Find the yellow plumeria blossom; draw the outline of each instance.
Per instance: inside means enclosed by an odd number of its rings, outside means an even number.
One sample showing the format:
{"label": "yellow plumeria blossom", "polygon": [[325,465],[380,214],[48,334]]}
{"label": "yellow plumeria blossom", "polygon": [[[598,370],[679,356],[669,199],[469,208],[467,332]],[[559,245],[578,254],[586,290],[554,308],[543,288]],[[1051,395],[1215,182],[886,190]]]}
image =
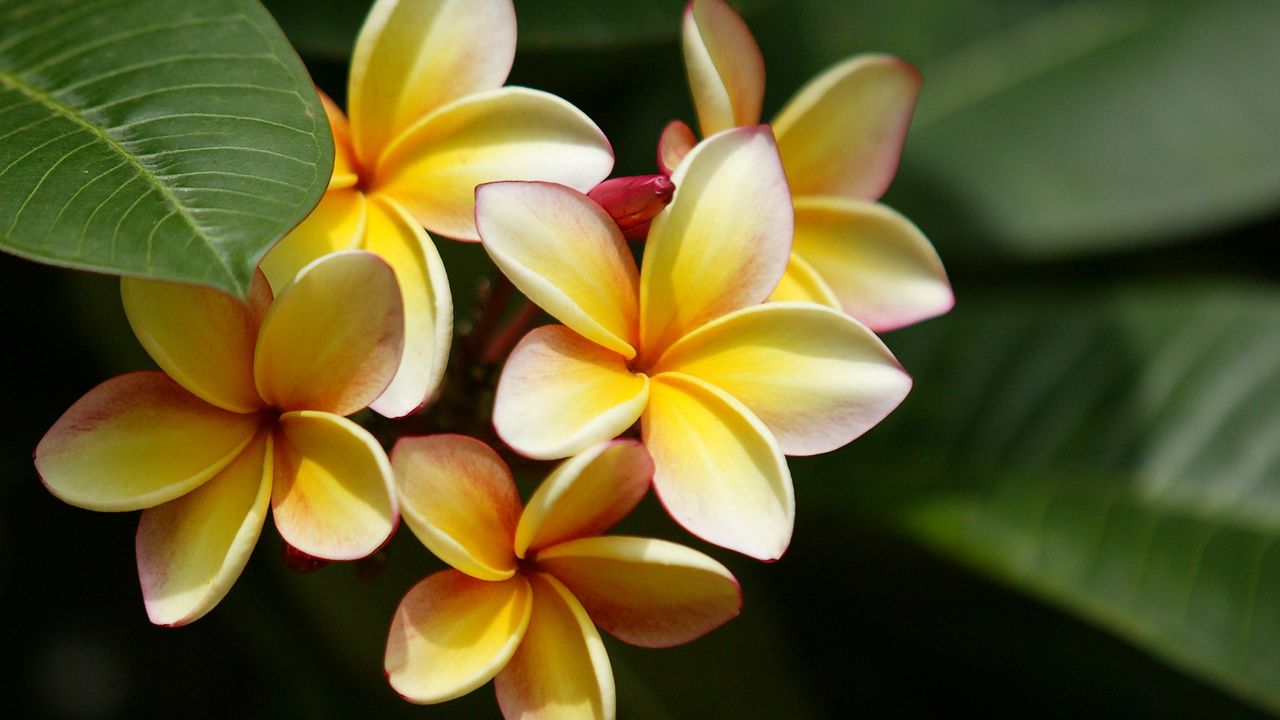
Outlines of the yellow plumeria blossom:
{"label": "yellow plumeria blossom", "polygon": [[297,269],[319,256],[339,249],[360,248],[380,254],[394,269],[404,296],[406,329],[404,357],[396,377],[371,408],[384,415],[395,418],[415,411],[433,394],[443,376],[452,335],[452,301],[445,271],[431,238],[423,230],[462,240],[478,240],[474,224],[474,187],[483,182],[508,179],[548,180],[587,190],[609,175],[613,162],[612,150],[598,127],[572,105],[553,95],[520,87],[503,87],[517,47],[515,15],[511,0],[377,0],[356,39],[348,88],[350,122],[330,100],[323,98],[334,136],[336,160],[328,191],[312,214],[265,257],[262,267],[274,288],[289,281]]}
{"label": "yellow plumeria blossom", "polygon": [[[954,305],[954,297],[939,257],[919,229],[903,216],[876,201],[888,187],[896,171],[921,83],[919,71],[901,60],[883,55],[859,55],[837,64],[812,80],[790,100],[772,123],[794,199],[795,219],[794,247],[786,273],[770,299],[815,302],[846,311],[876,331],[890,330],[945,313]],[[743,20],[722,0],[693,0],[686,8],[683,27],[683,49],[688,76],[703,136],[760,122],[765,79],[761,52]],[[672,169],[694,138],[685,125],[673,122],[661,141],[660,162]]]}
{"label": "yellow plumeria blossom", "polygon": [[694,640],[739,614],[741,590],[730,572],[711,558],[683,546],[655,539],[600,535],[628,514],[647,491],[654,465],[636,441],[601,442],[558,466],[535,492],[523,510],[509,468],[489,446],[463,435],[439,435],[399,440],[391,454],[405,522],[429,549],[454,568],[431,575],[411,589],[394,613],[384,666],[391,686],[410,702],[436,703],[466,694],[493,679],[502,714],[508,719],[615,718],[614,677],[597,626],[625,642],[645,647],[666,647]]}
{"label": "yellow plumeria blossom", "polygon": [[377,256],[358,250],[328,256],[302,269],[273,301],[266,281],[259,273],[247,305],[211,289],[136,279],[122,281],[124,306],[137,337],[164,372],[135,372],[105,382],[80,399],[51,428],[36,448],[35,464],[49,491],[70,504],[98,511],[143,510],[136,541],[137,562],[147,614],[156,625],[183,625],[213,609],[238,577],[260,535],[269,505],[283,540],[304,553],[327,560],[352,560],[372,554],[389,538],[399,519],[390,464],[378,441],[345,416],[364,408],[391,381],[402,351],[403,304],[391,268]]}
{"label": "yellow plumeria blossom", "polygon": [[790,252],[792,221],[790,197],[773,136],[767,126],[727,130],[700,143],[675,171],[673,201],[654,218],[639,271],[619,229],[600,207],[575,190],[548,183],[499,182],[477,188],[477,221],[486,250],[514,285],[563,324],[532,330],[513,351],[499,380],[493,418],[497,433],[518,452],[539,459],[565,457],[620,434],[640,420],[644,442],[655,463],[654,489],[672,516],[691,532],[709,541],[761,559],[779,558],[790,541],[794,518],[792,483],[783,454],[810,455],[840,447],[878,422],[904,399],[911,381],[875,335],[844,313],[809,303],[764,303],[783,275]]}

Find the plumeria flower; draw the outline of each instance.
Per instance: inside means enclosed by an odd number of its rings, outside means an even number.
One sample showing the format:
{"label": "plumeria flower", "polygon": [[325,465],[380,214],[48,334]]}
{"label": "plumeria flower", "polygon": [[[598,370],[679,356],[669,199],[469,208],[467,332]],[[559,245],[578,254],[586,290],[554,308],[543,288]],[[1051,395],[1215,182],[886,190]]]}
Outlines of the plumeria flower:
{"label": "plumeria flower", "polygon": [[575,190],[550,183],[504,182],[477,188],[477,220],[485,249],[516,287],[563,324],[532,330],[513,351],[500,377],[494,408],[494,424],[500,437],[523,455],[544,459],[567,457],[623,432],[640,419],[643,440],[655,463],[654,489],[674,519],[707,541],[762,559],[779,558],[790,541],[794,517],[793,485],[783,454],[810,455],[838,448],[877,423],[905,397],[911,381],[876,336],[844,313],[810,303],[763,303],[778,284],[788,263],[792,225],[790,196],[773,137],[767,126],[730,130],[707,139],[690,152],[671,178],[676,186],[671,204],[654,217],[639,270],[615,222],[595,203]]}
{"label": "plumeria flower", "polygon": [[269,507],[283,540],[304,554],[328,560],[352,560],[372,554],[389,538],[399,519],[389,461],[377,440],[344,416],[365,408],[392,380],[402,351],[403,306],[391,268],[374,254],[348,250],[307,265],[273,302],[266,280],[258,274],[247,305],[211,289],[128,278],[121,283],[124,305],[135,334],[163,371],[134,372],[102,383],[77,402],[52,427],[36,448],[35,465],[50,492],[72,505],[99,511],[143,510],[136,540],[136,553],[146,612],[156,625],[182,625],[198,619],[218,603],[241,573],[259,536]]}
{"label": "plumeria flower", "polygon": [[646,647],[666,647],[691,641],[738,615],[741,605],[740,587],[726,568],[705,555],[671,542],[633,537],[599,536],[629,513],[646,492],[654,466],[638,442],[624,440],[602,443],[556,467],[523,509],[508,467],[488,445],[461,435],[441,435],[399,440],[391,454],[405,521],[429,549],[454,568],[427,577],[410,590],[394,614],[386,651],[385,670],[393,688],[411,702],[434,703],[461,696],[493,679],[502,714],[508,718],[613,718],[616,714],[611,667],[596,625],[625,642]]}
{"label": "plumeria flower", "polygon": [[452,335],[452,303],[445,271],[433,242],[423,229],[460,240],[478,240],[473,219],[474,186],[501,179],[548,180],[587,190],[606,177],[614,164],[611,148],[598,127],[572,105],[553,95],[520,87],[504,87],[516,49],[515,13],[510,0],[377,0],[356,39],[348,88],[349,121],[331,100],[322,97],[333,133],[336,159],[328,190],[314,212],[267,256],[262,267],[274,288],[288,282],[299,268],[324,253],[357,247],[380,254],[394,269],[404,296],[406,328],[404,357],[396,377],[371,408],[393,418],[414,412],[433,394],[444,373]]}
{"label": "plumeria flower", "polygon": [[[770,299],[815,302],[846,311],[876,331],[888,331],[942,314],[954,306],[954,297],[939,257],[924,235],[905,217],[876,201],[888,187],[896,171],[921,83],[919,71],[901,60],[883,55],[860,55],[837,64],[815,78],[796,94],[772,122],[795,205],[795,238],[789,266]],[[705,137],[729,128],[759,124],[764,90],[764,63],[759,49],[744,21],[722,0],[694,0],[686,7],[683,24],[684,58],[701,130]],[[659,163],[671,171],[696,140],[690,128],[677,121],[668,126],[660,143]]]}

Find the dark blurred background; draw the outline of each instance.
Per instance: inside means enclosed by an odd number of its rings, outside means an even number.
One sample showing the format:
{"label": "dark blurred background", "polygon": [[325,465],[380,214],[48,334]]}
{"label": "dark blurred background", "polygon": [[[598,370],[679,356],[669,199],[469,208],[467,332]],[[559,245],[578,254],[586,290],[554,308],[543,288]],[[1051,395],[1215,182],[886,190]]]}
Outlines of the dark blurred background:
{"label": "dark blurred background", "polygon": [[[932,717],[967,710],[994,717],[1262,717],[1280,705],[1280,561],[1270,549],[1280,530],[1280,275],[1270,253],[1280,227],[1280,11],[1274,3],[991,0],[872,2],[743,0],[738,6],[761,44],[768,72],[767,119],[813,74],[856,51],[889,51],[921,67],[926,84],[898,178],[885,199],[924,229],[946,262],[959,302],[953,314],[884,338],[916,380],[914,394],[884,425],[830,457],[792,460],[799,512],[794,544],[782,561],[768,567],[698,544],[674,528],[650,499],[619,531],[669,536],[708,551],[735,570],[746,592],[742,617],[686,647],[643,651],[606,638],[624,718]],[[151,627],[143,611],[132,551],[137,513],[98,514],[67,507],[43,489],[30,456],[43,432],[83,393],[114,374],[151,365],[123,320],[115,279],[52,269],[0,254],[0,300],[7,395],[0,444],[0,591],[11,717],[96,718],[155,716],[468,717],[497,715],[491,688],[429,709],[404,704],[384,683],[381,654],[392,611],[410,585],[441,566],[405,531],[375,559],[300,576],[284,567],[270,526],[242,578],[212,614],[180,631]],[[595,118],[615,145],[618,174],[652,173],[656,137],[670,118],[694,119],[677,40],[682,2],[596,3],[586,0],[520,0],[521,46],[510,82],[556,92]],[[342,102],[348,48],[368,3],[345,0],[267,1],[323,89]],[[440,240],[462,319],[471,311],[479,279],[493,270],[478,248]]]}

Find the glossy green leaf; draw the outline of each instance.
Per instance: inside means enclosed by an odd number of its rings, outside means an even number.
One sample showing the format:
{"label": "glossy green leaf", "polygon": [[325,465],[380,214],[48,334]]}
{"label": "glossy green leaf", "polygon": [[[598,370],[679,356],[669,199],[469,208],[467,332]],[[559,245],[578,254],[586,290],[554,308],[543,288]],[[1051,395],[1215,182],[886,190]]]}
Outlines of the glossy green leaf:
{"label": "glossy green leaf", "polygon": [[840,455],[813,463],[835,476],[857,467],[857,477],[799,487],[803,515],[805,494],[816,493],[848,511],[874,516],[937,549],[1097,622],[1170,661],[1273,709],[1280,706],[1280,294],[1272,288],[1170,288],[1112,292],[1024,295],[962,301],[953,316],[888,338],[916,379],[914,394],[887,423]]}
{"label": "glossy green leaf", "polygon": [[1277,213],[1280,204],[1280,85],[1264,70],[1280,66],[1280,4],[1263,0],[901,0],[897,2],[800,0],[752,26],[762,43],[769,75],[767,105],[778,108],[803,81],[834,61],[858,52],[884,50],[919,66],[925,78],[921,98],[890,201],[920,223],[948,258],[964,253],[1039,259],[1168,244]]}
{"label": "glossy green leaf", "polygon": [[332,163],[332,144],[326,121],[307,74],[270,17],[255,0],[86,0],[82,1],[0,0],[0,243],[0,249],[53,265],[203,284],[244,297],[258,259],[314,206],[326,187]]}

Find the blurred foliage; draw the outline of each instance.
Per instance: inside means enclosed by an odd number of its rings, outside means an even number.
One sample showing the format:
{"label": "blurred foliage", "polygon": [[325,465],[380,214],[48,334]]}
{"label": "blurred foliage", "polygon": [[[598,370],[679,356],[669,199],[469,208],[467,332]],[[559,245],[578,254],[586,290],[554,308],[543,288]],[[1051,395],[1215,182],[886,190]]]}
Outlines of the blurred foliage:
{"label": "blurred foliage", "polygon": [[[885,337],[917,382],[911,398],[885,424],[836,454],[792,461],[799,509],[795,542],[782,562],[768,567],[711,550],[743,579],[746,603],[742,617],[690,646],[650,652],[608,640],[624,717],[890,717],[951,715],[958,706],[996,717],[1255,717],[1280,709],[1280,587],[1274,539],[1280,529],[1276,442],[1280,435],[1280,275],[1268,252],[1280,227],[1280,90],[1266,75],[1280,64],[1280,11],[1263,0],[1204,3],[1127,0],[831,0],[738,2],[766,55],[766,118],[825,65],[858,51],[890,51],[920,66],[927,80],[900,174],[887,198],[933,238],[952,275],[959,303],[953,314]],[[497,713],[489,690],[432,709],[408,706],[387,689],[381,673],[382,643],[394,605],[413,583],[441,566],[403,532],[380,561],[299,576],[282,568],[271,529],[240,582],[213,614],[181,632],[149,627],[142,610],[131,550],[136,516],[91,514],[62,505],[40,487],[28,458],[41,433],[83,392],[112,374],[147,363],[121,317],[114,280],[55,272],[0,256],[0,302],[12,310],[3,330],[15,387],[6,418],[0,573],[10,646],[21,660],[19,710],[54,717],[146,716],[180,703],[197,715],[473,717]],[[557,92],[596,118],[616,147],[620,174],[653,172],[656,136],[670,118],[693,119],[678,44],[681,1],[644,3],[517,0],[522,36],[512,82]],[[347,52],[365,3],[269,1],[320,85],[342,100]],[[441,244],[463,321],[490,264],[476,247]],[[650,501],[621,530],[687,539]]]}

